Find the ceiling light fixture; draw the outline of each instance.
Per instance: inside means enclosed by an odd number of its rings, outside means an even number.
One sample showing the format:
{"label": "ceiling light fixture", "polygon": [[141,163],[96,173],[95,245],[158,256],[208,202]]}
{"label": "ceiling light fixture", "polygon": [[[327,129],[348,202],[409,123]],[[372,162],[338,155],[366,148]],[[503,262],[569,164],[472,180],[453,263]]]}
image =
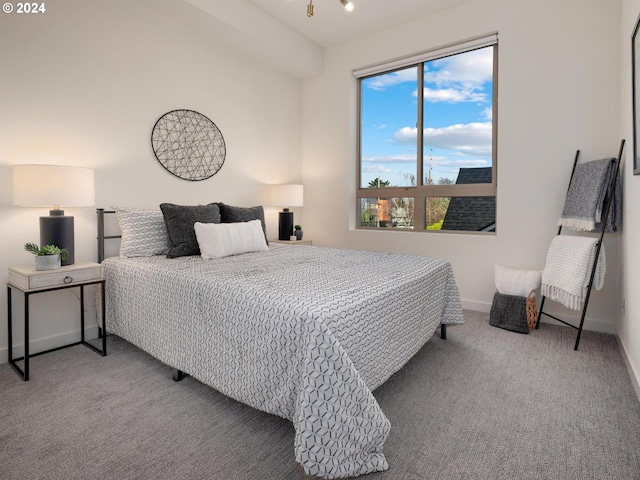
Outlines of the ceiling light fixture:
{"label": "ceiling light fixture", "polygon": [[[354,5],[350,0],[339,0],[339,1],[346,11],[351,12],[353,11],[355,6]],[[312,17],[314,16],[314,9],[313,0],[310,0],[308,5],[307,8],[307,16],[311,18]]]}
{"label": "ceiling light fixture", "polygon": [[351,1],[347,0],[339,0],[340,2],[348,12],[352,12],[354,9],[354,5]]}

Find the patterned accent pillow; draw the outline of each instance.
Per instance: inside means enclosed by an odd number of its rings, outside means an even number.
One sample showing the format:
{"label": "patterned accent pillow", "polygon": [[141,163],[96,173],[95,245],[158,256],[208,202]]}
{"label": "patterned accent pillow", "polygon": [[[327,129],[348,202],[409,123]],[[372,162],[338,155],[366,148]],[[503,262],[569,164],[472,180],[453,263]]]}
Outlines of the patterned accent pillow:
{"label": "patterned accent pillow", "polygon": [[262,206],[248,207],[239,207],[227,205],[223,203],[217,203],[220,209],[221,219],[222,223],[232,223],[245,222],[253,220],[260,220],[264,234],[266,243],[268,244],[264,214],[264,210]]}
{"label": "patterned accent pillow", "polygon": [[207,259],[221,258],[223,257],[245,253],[269,250],[264,237],[262,227],[258,219],[245,222],[213,224],[214,223],[207,224],[196,222],[194,226],[195,231],[202,258]]}
{"label": "patterned accent pillow", "polygon": [[160,208],[163,215],[169,241],[169,250],[167,254],[167,258],[175,258],[183,256],[200,255],[200,250],[198,245],[194,227],[195,222],[208,223],[221,223],[220,209],[217,204],[213,203],[208,205],[186,206],[167,203],[161,203]]}
{"label": "patterned accent pillow", "polygon": [[142,257],[158,255],[166,255],[169,249],[169,244],[163,216],[161,210],[149,210],[133,208],[119,207],[112,207],[118,218],[121,231],[120,257]]}

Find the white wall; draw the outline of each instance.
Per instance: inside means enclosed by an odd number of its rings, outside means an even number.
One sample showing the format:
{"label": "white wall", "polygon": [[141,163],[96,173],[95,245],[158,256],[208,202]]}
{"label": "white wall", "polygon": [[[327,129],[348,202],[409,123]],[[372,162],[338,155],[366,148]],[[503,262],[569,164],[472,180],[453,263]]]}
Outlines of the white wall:
{"label": "white wall", "polygon": [[[617,0],[544,0],[538,1],[478,0],[431,16],[420,18],[327,50],[323,75],[304,81],[303,177],[305,185],[305,234],[319,245],[392,251],[446,258],[452,262],[461,294],[467,307],[488,311],[495,288],[493,282],[493,264],[526,269],[542,269],[562,206],[576,149],[582,149],[584,160],[617,155],[619,141],[619,54],[620,6]],[[495,31],[499,31],[498,111],[493,113],[498,122],[498,158],[497,235],[356,231],[355,223],[356,82],[350,72],[354,69]],[[593,294],[585,328],[613,332],[619,309],[618,236],[606,239],[607,275],[605,289]],[[574,315],[569,311],[556,307],[548,309]]]}
{"label": "white wall", "polygon": [[622,312],[617,327],[618,334],[636,379],[636,387],[640,381],[640,310],[640,297],[637,292],[640,288],[640,252],[638,248],[640,241],[640,219],[637,208],[640,203],[640,177],[633,175],[633,144],[631,66],[631,39],[633,30],[640,11],[640,0],[623,0],[622,5],[620,44],[621,42],[620,115],[620,133],[630,141],[626,150],[624,171],[625,193],[624,213],[626,224],[622,237],[622,263],[623,267],[622,294],[625,301],[625,308]]}
{"label": "white wall", "polygon": [[[38,216],[49,214],[46,210],[12,206],[11,164],[44,163],[76,165],[95,169],[97,206],[117,205],[156,208],[162,201],[189,204],[217,201],[246,206],[263,203],[262,183],[301,182],[301,83],[297,78],[231,47],[213,31],[204,31],[176,16],[132,0],[63,0],[47,3],[47,13],[39,15],[0,14],[0,284],[6,284],[8,266],[33,263],[33,257],[21,248],[26,241],[38,241]],[[161,115],[176,108],[193,109],[211,118],[221,130],[227,146],[226,162],[217,175],[203,182],[189,182],[170,175],[155,159],[150,143],[151,128]],[[36,343],[32,350],[59,345],[78,332],[78,300],[71,290],[33,296],[31,337]],[[76,216],[76,261],[96,259],[95,209],[66,208],[67,213]],[[5,319],[7,296],[5,288],[0,289],[0,362],[6,361],[7,337]],[[22,344],[21,301],[16,297],[14,344]],[[273,236],[277,230],[277,208],[267,209],[268,227]]]}

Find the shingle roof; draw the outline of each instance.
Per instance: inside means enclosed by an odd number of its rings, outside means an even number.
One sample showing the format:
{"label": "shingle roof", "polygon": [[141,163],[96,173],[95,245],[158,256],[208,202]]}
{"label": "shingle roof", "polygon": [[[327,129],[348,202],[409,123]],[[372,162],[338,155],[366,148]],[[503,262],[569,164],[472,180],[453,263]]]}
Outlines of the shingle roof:
{"label": "shingle roof", "polygon": [[[452,197],[442,225],[442,230],[483,231],[495,231],[495,214],[496,208],[495,197]],[[466,184],[491,183],[492,175],[492,167],[483,167],[481,168],[460,168],[456,184]]]}

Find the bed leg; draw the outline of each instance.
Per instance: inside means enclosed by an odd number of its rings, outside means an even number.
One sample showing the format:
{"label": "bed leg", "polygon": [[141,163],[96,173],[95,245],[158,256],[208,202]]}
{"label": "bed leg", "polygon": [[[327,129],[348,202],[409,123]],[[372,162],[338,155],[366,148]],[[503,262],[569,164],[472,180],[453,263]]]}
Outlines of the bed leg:
{"label": "bed leg", "polygon": [[446,337],[447,331],[446,333],[447,325],[445,324],[441,324],[440,328],[441,330],[441,339],[446,340],[447,336]]}
{"label": "bed leg", "polygon": [[172,375],[173,380],[177,382],[182,380],[184,379],[186,375],[181,371],[177,369],[174,368],[173,371],[173,377]]}

